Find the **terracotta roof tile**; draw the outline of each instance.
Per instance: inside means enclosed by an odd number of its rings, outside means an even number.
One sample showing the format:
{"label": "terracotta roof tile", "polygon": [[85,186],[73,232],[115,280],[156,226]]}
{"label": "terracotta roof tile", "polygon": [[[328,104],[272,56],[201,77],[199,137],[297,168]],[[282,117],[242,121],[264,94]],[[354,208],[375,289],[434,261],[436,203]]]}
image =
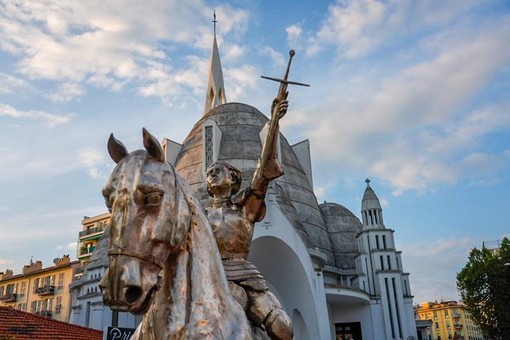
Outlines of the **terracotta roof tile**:
{"label": "terracotta roof tile", "polygon": [[67,323],[51,319],[41,316],[21,311],[8,307],[0,307],[0,339],[6,338],[8,339],[13,338],[17,340],[34,340],[32,339],[43,340],[47,339],[58,340],[82,339],[101,340],[103,337],[103,332],[101,331]]}

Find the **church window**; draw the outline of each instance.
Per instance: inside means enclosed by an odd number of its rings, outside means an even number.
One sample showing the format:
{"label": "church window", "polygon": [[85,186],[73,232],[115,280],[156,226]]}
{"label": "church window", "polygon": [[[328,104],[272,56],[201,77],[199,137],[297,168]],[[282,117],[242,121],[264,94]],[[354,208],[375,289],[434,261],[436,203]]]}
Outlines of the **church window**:
{"label": "church window", "polygon": [[397,323],[398,329],[400,334],[402,334],[402,329],[400,313],[399,307],[397,301],[398,301],[397,296],[396,287],[396,283],[395,278],[392,278],[392,285],[395,304],[395,308],[397,316]]}
{"label": "church window", "polygon": [[382,235],[383,247],[383,249],[387,249],[386,240],[386,235]]}
{"label": "church window", "polygon": [[394,326],[393,314],[392,309],[392,305],[389,291],[388,278],[385,278],[384,281],[385,285],[384,286],[385,292],[386,290],[386,295],[388,303],[388,312],[390,319],[390,323],[392,338],[396,338]]}
{"label": "church window", "polygon": [[210,109],[213,109],[214,107],[214,91],[211,87],[209,94],[209,97]]}
{"label": "church window", "polygon": [[388,255],[387,254],[388,269],[390,270],[392,269],[390,256]]}
{"label": "church window", "polygon": [[383,257],[381,254],[380,259],[381,270],[385,270],[384,261]]}
{"label": "church window", "polygon": [[380,249],[379,240],[379,235],[375,235],[376,243],[376,248],[379,249]]}
{"label": "church window", "polygon": [[211,126],[206,126],[205,129],[205,168],[207,169],[213,162],[213,127]]}

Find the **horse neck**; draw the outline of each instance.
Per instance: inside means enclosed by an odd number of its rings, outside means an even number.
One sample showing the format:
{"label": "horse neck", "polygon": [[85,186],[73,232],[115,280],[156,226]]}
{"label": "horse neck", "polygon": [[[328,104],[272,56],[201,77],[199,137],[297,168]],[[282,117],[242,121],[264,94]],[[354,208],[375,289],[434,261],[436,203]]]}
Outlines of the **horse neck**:
{"label": "horse neck", "polygon": [[176,255],[169,257],[164,270],[162,285],[151,308],[152,317],[151,326],[152,332],[155,332],[155,338],[169,338],[174,336],[178,338],[200,338],[208,335],[229,334],[235,332],[242,338],[250,331],[244,316],[244,312],[231,296],[213,234],[205,216],[201,210],[195,212],[191,224],[189,233],[183,249]]}

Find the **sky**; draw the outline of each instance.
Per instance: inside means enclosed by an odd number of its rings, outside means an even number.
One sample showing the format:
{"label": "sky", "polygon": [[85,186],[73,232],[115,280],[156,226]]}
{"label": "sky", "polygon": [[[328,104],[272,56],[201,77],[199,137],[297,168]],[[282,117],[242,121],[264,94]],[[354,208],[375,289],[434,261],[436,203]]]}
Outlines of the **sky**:
{"label": "sky", "polygon": [[510,200],[510,3],[505,0],[420,0],[398,1],[349,0],[239,1],[176,0],[116,1],[18,1],[0,0],[0,189],[0,272],[12,268],[16,274],[31,260],[42,260],[44,266],[53,265],[52,260],[67,253],[76,259],[76,244],[83,217],[107,212],[100,192],[114,166],[106,151],[106,140],[112,131],[131,151],[142,147],[141,128],[146,127],[154,136],[181,142],[202,115],[213,34],[212,16],[216,10],[218,42],[224,74],[227,101],[248,103],[267,114],[278,85],[261,79],[260,75],[282,77],[290,48],[296,51],[290,75],[291,80],[312,84],[310,88],[290,87],[289,111],[282,121],[281,131],[292,145],[307,138],[311,145],[315,191],[319,201],[339,202],[359,217],[366,177],[382,202],[385,227],[395,230],[396,249],[402,251],[404,271],[409,272],[414,301],[457,300],[456,274],[466,263],[470,249],[510,236],[507,214]]}

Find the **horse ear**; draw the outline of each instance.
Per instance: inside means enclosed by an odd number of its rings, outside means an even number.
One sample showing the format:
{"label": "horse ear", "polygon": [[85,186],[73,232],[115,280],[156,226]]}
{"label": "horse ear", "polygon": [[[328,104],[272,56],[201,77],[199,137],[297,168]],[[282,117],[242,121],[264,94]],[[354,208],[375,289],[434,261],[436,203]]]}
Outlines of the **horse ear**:
{"label": "horse ear", "polygon": [[119,163],[128,153],[126,148],[123,144],[123,143],[116,139],[112,133],[108,139],[107,148],[110,156],[115,163]]}
{"label": "horse ear", "polygon": [[165,162],[165,159],[163,150],[161,146],[155,137],[148,132],[144,127],[142,131],[143,133],[143,142],[144,146],[148,153],[158,161],[161,162]]}

